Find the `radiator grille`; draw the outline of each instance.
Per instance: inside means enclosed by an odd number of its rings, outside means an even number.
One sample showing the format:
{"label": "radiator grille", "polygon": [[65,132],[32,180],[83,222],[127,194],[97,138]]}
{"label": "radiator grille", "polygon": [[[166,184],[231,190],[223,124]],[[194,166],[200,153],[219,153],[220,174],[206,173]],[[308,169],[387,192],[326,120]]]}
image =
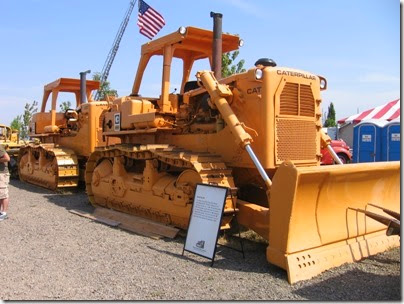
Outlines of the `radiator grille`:
{"label": "radiator grille", "polygon": [[283,119],[277,119],[277,164],[287,160],[294,161],[316,161],[316,137],[317,133],[316,126],[314,121]]}
{"label": "radiator grille", "polygon": [[314,99],[311,88],[309,85],[305,85],[301,84],[300,87],[300,115],[303,116],[313,117],[315,114]]}
{"label": "radiator grille", "polygon": [[280,96],[280,114],[283,115],[298,115],[298,98],[299,84],[295,83],[286,83]]}
{"label": "radiator grille", "polygon": [[284,87],[282,92],[280,96],[280,115],[290,115],[301,116],[314,117],[315,111],[314,99],[311,88],[309,85],[294,83],[287,82]]}

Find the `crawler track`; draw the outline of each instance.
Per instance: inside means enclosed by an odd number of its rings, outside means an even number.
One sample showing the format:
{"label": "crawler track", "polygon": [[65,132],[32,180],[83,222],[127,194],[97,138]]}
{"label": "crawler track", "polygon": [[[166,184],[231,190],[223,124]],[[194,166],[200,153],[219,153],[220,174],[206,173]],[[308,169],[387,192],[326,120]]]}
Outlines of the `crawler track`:
{"label": "crawler track", "polygon": [[52,144],[45,144],[37,145],[31,144],[19,149],[18,166],[19,176],[22,181],[40,186],[49,189],[53,190],[64,187],[75,187],[78,185],[79,177],[79,165],[74,151],[64,148],[59,148]]}
{"label": "crawler track", "polygon": [[[187,227],[196,184],[201,183],[213,184],[234,189],[234,182],[231,173],[219,156],[204,152],[197,153],[169,145],[133,145],[123,144],[105,148],[98,148],[89,158],[86,167],[86,188],[91,203],[95,206],[107,207],[127,213],[145,217],[182,228]],[[225,205],[225,214],[229,215],[222,221],[222,227],[227,226],[231,219],[231,214],[235,211],[230,194]],[[133,169],[138,163],[147,163],[139,171],[130,173],[131,168],[127,165],[130,161]]]}

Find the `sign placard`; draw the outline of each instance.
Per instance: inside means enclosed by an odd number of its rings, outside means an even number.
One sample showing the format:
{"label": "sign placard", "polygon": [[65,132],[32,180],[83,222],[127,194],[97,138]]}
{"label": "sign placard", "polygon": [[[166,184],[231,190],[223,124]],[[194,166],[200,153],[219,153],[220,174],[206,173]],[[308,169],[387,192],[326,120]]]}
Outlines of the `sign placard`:
{"label": "sign placard", "polygon": [[363,134],[362,137],[362,142],[371,142],[372,140],[372,135],[367,134]]}
{"label": "sign placard", "polygon": [[400,133],[392,133],[391,136],[391,141],[400,141]]}
{"label": "sign placard", "polygon": [[121,122],[120,120],[121,116],[120,118],[120,113],[116,113],[115,115],[114,113],[114,131],[120,131],[120,124]]}
{"label": "sign placard", "polygon": [[205,184],[197,184],[190,219],[188,230],[184,247],[185,250],[210,259],[213,260],[216,250],[216,246],[227,193],[227,188],[223,187]]}

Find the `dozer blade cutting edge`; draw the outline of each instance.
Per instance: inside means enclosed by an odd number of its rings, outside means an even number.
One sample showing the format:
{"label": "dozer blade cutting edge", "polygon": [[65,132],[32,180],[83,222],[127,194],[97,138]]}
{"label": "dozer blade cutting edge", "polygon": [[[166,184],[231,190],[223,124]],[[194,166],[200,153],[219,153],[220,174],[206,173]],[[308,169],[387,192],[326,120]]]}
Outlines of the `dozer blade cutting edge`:
{"label": "dozer blade cutting edge", "polygon": [[364,258],[384,251],[399,245],[399,236],[386,236],[386,226],[357,210],[362,209],[381,214],[380,208],[372,206],[373,204],[396,212],[400,212],[400,162],[367,163],[318,167],[296,167],[288,161],[280,166],[273,179],[273,183],[270,195],[269,230],[269,245],[267,249],[267,258],[269,262],[287,270],[290,283],[310,278],[326,270],[346,263],[358,261]]}

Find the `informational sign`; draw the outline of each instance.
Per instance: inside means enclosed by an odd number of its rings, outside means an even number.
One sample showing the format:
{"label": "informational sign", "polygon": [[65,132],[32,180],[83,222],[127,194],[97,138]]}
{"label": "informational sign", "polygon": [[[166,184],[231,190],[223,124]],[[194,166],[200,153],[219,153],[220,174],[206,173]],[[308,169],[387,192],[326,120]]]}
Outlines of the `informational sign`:
{"label": "informational sign", "polygon": [[120,131],[120,113],[116,113],[115,115],[114,113],[114,131]]}
{"label": "informational sign", "polygon": [[187,235],[184,247],[185,250],[210,259],[213,260],[215,254],[217,241],[227,193],[227,188],[223,187],[204,184],[198,184],[196,188]]}
{"label": "informational sign", "polygon": [[392,133],[391,136],[391,141],[400,141],[400,133]]}
{"label": "informational sign", "polygon": [[363,134],[362,137],[362,142],[371,142],[372,140],[372,135],[367,134]]}

